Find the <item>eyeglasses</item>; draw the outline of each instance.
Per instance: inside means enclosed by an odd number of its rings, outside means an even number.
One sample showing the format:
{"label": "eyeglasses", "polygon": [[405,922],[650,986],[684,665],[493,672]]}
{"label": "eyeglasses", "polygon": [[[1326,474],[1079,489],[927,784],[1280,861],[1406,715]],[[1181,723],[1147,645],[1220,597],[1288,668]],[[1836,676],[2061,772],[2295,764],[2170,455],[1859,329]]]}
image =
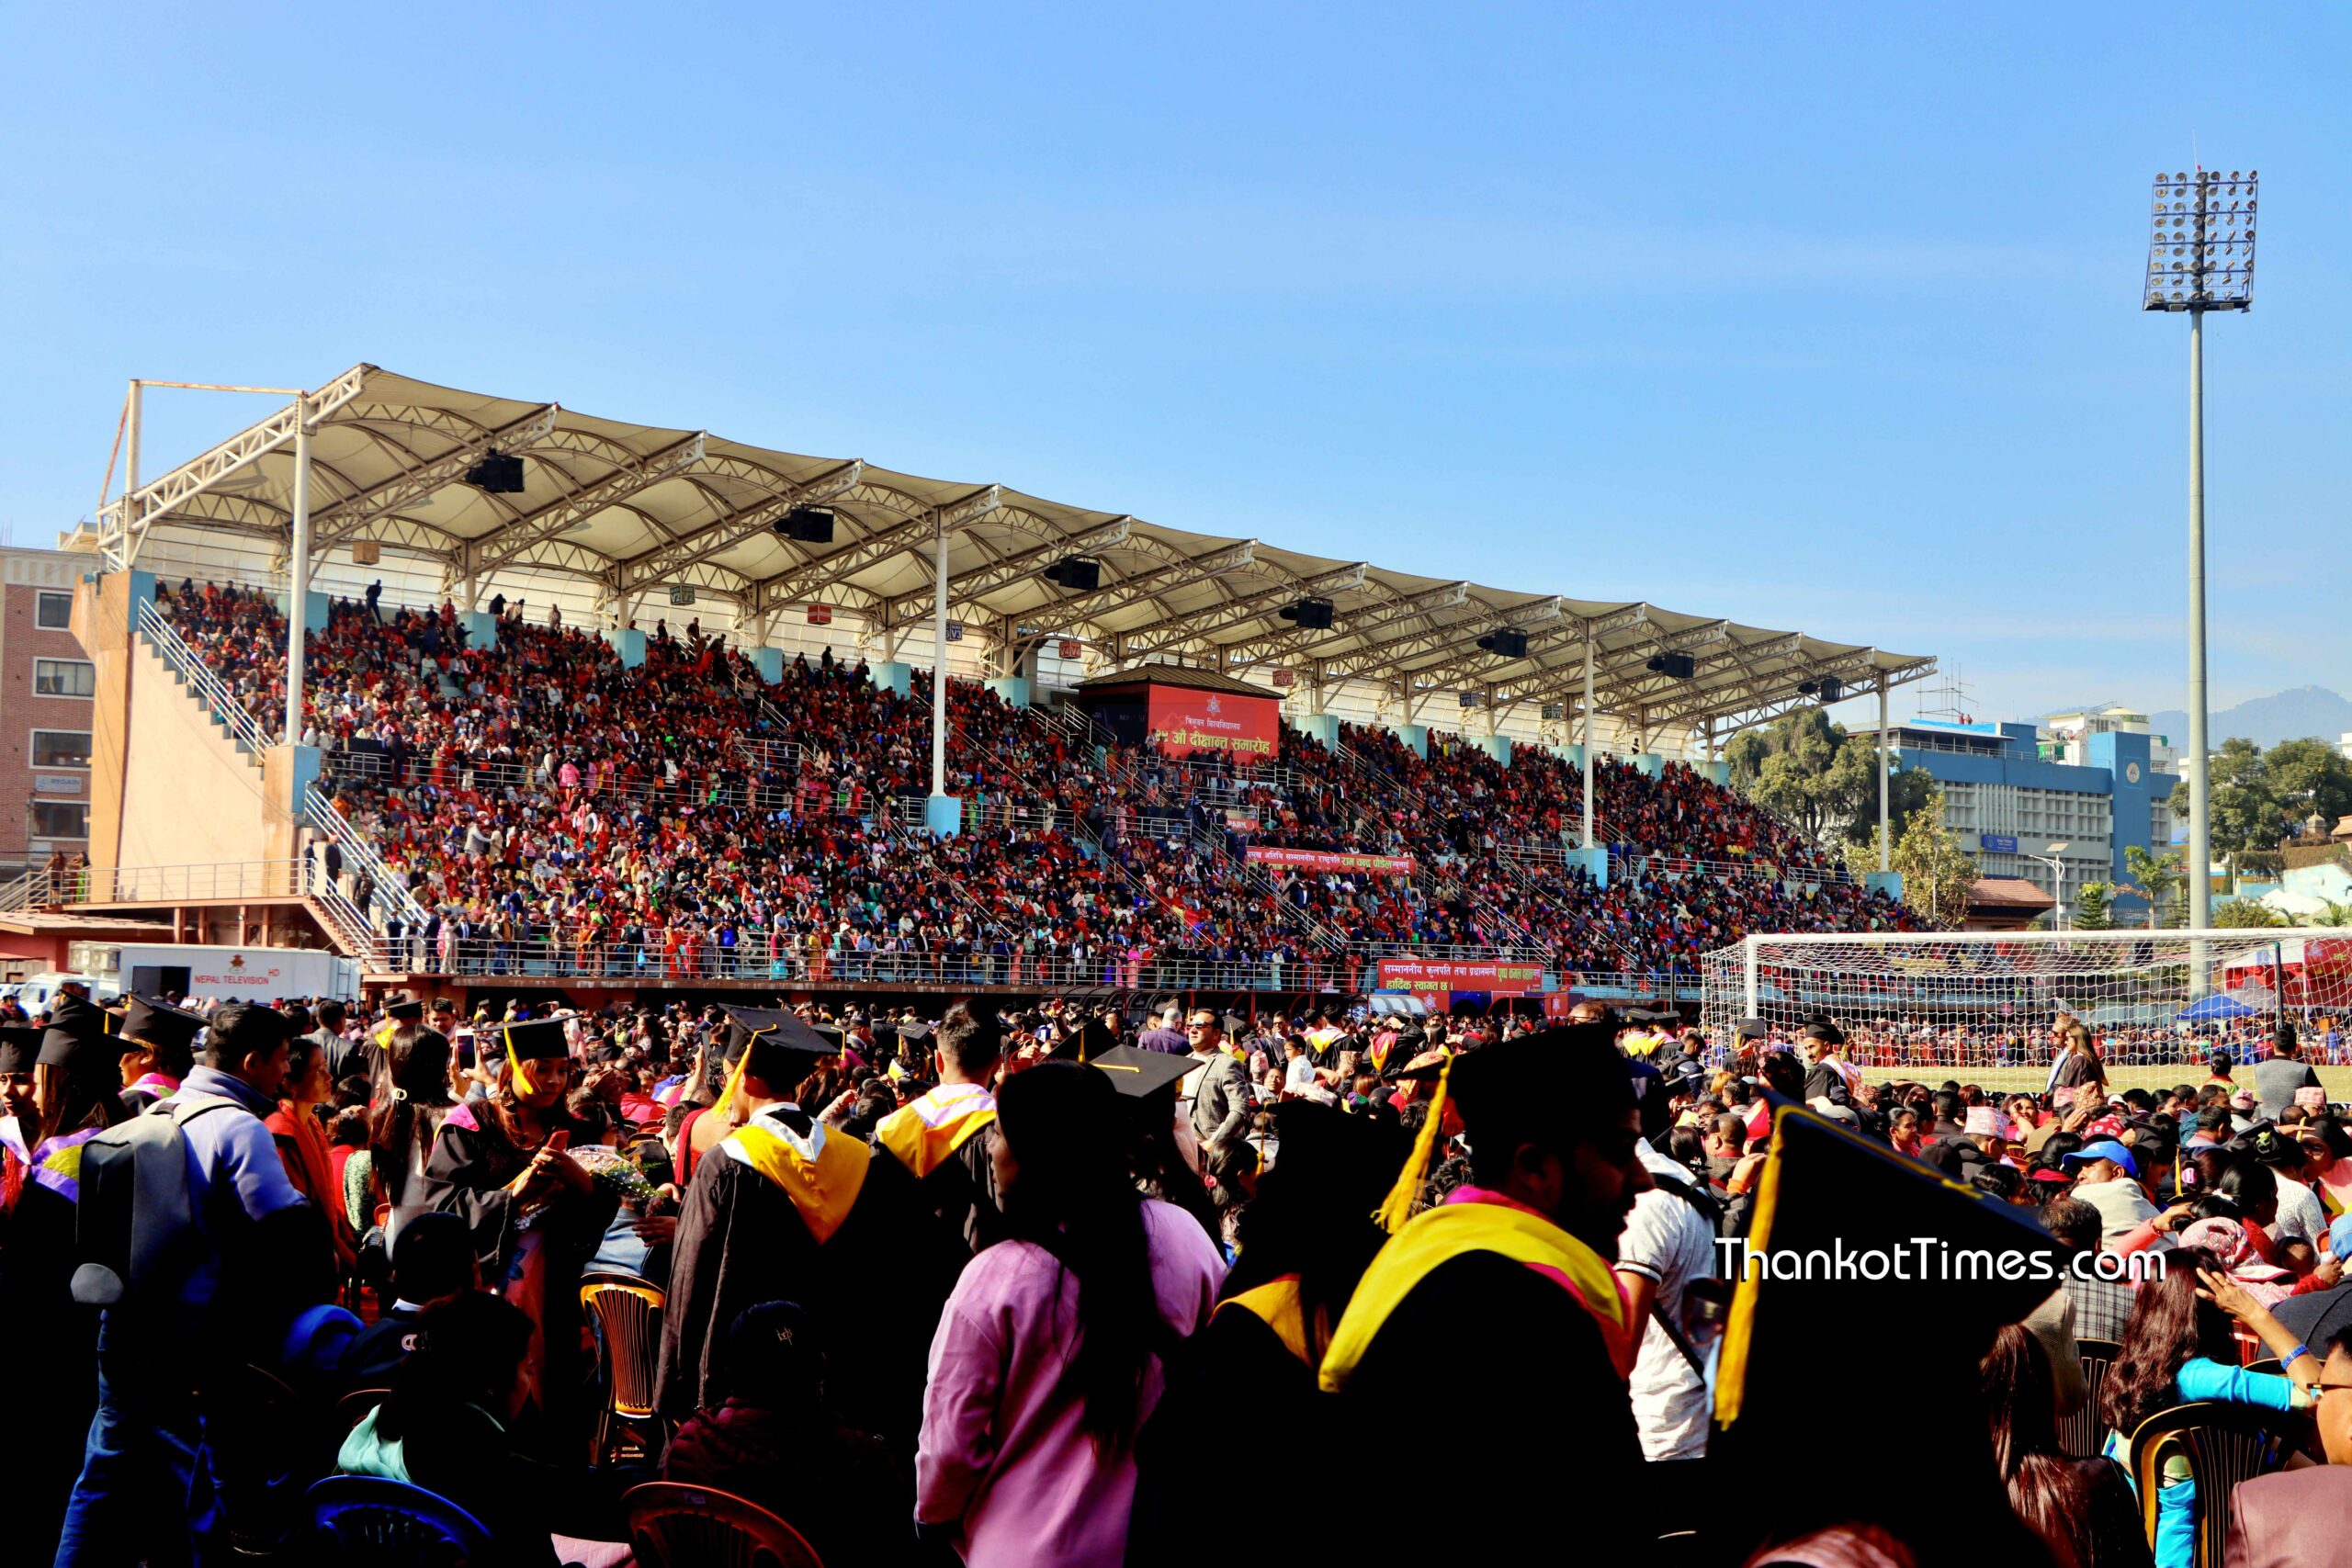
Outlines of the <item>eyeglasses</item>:
{"label": "eyeglasses", "polygon": [[2319,1382],[2311,1386],[2314,1399],[2328,1393],[2352,1391],[2352,1384],[2344,1384]]}

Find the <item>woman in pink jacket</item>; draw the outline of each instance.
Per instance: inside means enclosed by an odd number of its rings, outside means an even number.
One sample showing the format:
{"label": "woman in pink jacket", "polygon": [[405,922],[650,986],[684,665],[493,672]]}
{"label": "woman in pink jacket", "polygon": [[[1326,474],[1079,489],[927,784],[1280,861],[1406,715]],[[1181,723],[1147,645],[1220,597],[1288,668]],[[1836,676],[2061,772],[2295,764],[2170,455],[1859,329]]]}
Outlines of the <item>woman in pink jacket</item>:
{"label": "woman in pink jacket", "polygon": [[1159,1352],[1191,1336],[1212,1311],[1224,1269],[1218,1251],[1199,1224],[1179,1208],[1140,1196],[1128,1169],[1123,1132],[1130,1122],[1107,1075],[1096,1067],[1051,1061],[1013,1075],[1000,1089],[991,1146],[998,1190],[1013,1237],[983,1251],[966,1267],[944,1310],[932,1349],[917,1465],[918,1530],[953,1542],[969,1568],[1119,1568],[1136,1479],[1134,1440],[1162,1391]]}

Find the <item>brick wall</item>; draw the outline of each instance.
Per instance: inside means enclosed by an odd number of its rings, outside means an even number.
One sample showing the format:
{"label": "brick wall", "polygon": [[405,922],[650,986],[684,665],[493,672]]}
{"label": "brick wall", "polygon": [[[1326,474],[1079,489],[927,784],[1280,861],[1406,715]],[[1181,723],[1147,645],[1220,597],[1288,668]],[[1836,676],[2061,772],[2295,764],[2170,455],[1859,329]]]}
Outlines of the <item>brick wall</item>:
{"label": "brick wall", "polygon": [[91,557],[76,553],[0,548],[0,877],[13,876],[21,866],[44,861],[52,844],[73,852],[85,848],[83,839],[32,838],[34,801],[86,804],[92,796],[88,766],[34,766],[33,731],[89,732],[94,705],[88,699],[37,695],[35,690],[36,660],[87,660],[70,631],[40,626],[40,598],[45,592],[69,602],[74,583],[96,564]]}

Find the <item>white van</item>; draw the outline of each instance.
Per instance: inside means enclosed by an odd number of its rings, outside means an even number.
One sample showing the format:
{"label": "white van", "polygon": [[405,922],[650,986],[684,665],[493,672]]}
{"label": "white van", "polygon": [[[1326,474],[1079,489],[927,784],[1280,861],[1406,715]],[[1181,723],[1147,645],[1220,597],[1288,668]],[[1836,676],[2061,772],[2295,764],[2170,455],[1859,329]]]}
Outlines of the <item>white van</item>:
{"label": "white van", "polygon": [[28,1016],[40,1017],[66,984],[80,983],[94,1001],[100,998],[99,982],[96,976],[81,973],[44,972],[29,976],[16,988],[14,998]]}

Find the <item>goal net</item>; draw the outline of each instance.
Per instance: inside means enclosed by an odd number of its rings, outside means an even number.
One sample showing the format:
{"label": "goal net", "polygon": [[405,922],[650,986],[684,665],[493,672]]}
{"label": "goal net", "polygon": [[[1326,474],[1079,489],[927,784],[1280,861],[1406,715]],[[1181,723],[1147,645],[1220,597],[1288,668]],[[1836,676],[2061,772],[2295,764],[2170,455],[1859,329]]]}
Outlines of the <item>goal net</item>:
{"label": "goal net", "polygon": [[2352,1062],[2352,932],[2325,930],[2236,929],[2199,931],[2126,931],[1758,935],[1705,955],[1702,1017],[1711,1041],[1727,1043],[1738,1020],[1755,1016],[1791,1029],[1816,1012],[1828,1015],[1847,1035],[1852,1061],[1871,1068],[2010,1069],[2020,1077],[2037,1077],[2052,1060],[2052,1023],[2064,1011],[2089,1026],[2110,1069],[2115,1078],[2144,1083],[2181,1082],[2218,1045],[2233,1046],[2242,1061],[2282,1019],[2297,1024],[2308,1060],[2321,1064]]}

